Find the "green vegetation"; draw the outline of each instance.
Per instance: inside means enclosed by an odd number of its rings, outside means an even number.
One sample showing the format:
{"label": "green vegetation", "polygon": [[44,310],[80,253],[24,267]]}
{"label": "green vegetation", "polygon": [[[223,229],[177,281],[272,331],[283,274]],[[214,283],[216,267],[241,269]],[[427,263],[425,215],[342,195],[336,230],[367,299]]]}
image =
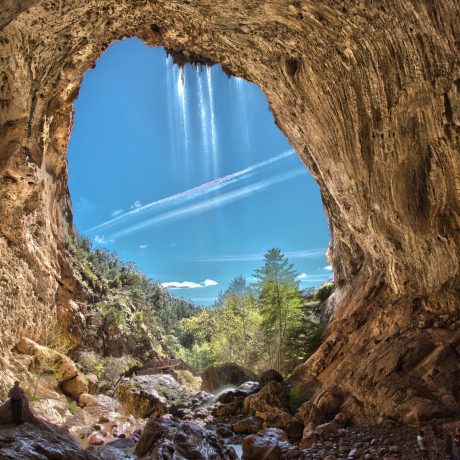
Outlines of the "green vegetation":
{"label": "green vegetation", "polygon": [[179,321],[183,332],[192,336],[192,344],[178,354],[196,369],[202,370],[210,364],[228,361],[234,362],[257,372],[270,366],[286,374],[298,364],[306,360],[320,344],[323,329],[316,317],[319,306],[332,293],[333,283],[328,283],[326,289],[300,291],[296,271],[279,249],[273,248],[265,254],[263,266],[255,272],[256,283],[249,286],[241,275],[233,280],[227,290],[220,294],[213,308],[201,311],[196,315]]}
{"label": "green vegetation", "polygon": [[[221,292],[212,308],[206,309],[196,306],[191,302],[172,297],[167,290],[138,270],[135,264],[122,262],[114,252],[102,248],[93,249],[89,240],[78,235],[70,249],[76,257],[77,270],[81,275],[83,282],[93,294],[93,305],[103,324],[118,328],[124,334],[137,334],[138,342],[148,337],[156,351],[181,358],[197,370],[202,370],[209,365],[224,362],[233,362],[256,372],[266,368],[274,368],[287,375],[298,364],[306,360],[318,347],[322,338],[323,328],[319,323],[319,310],[322,303],[332,294],[334,283],[325,284],[316,291],[310,290],[300,291],[297,272],[278,248],[271,249],[265,254],[262,266],[254,272],[255,284],[249,285],[243,276],[236,277],[225,291]],[[112,380],[111,369],[122,372],[129,367],[127,362],[109,362],[102,355],[89,355],[85,356],[87,370],[108,382]],[[182,378],[187,381],[188,375]]]}
{"label": "green vegetation", "polygon": [[334,286],[334,282],[329,282],[331,283],[326,283],[321,286],[316,292],[314,295],[314,299],[321,302],[326,300],[332,293]]}
{"label": "green vegetation", "polygon": [[67,408],[72,415],[75,415],[77,412],[77,405],[75,401],[72,401],[68,403]]}
{"label": "green vegetation", "polygon": [[78,235],[68,245],[68,250],[74,256],[75,270],[82,276],[82,282],[92,294],[94,310],[98,312],[106,325],[115,325],[121,330],[134,334],[136,329],[140,337],[147,335],[152,339],[156,350],[168,354],[185,353],[185,347],[192,348],[194,339],[179,327],[179,320],[199,314],[202,309],[189,301],[173,297],[157,282],[150,279],[131,262],[123,262],[116,253],[102,248],[93,248],[89,239]]}

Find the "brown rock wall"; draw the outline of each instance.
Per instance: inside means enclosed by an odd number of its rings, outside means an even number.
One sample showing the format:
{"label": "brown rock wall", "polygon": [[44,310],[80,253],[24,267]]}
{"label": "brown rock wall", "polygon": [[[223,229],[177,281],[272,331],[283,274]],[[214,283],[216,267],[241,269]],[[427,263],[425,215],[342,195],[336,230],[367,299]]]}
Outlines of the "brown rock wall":
{"label": "brown rock wall", "polygon": [[[39,340],[51,318],[70,317],[70,300],[78,295],[63,249],[72,214],[68,193],[66,147],[72,125],[73,104],[83,75],[112,41],[135,35],[151,45],[163,45],[179,62],[196,61],[222,64],[227,71],[258,84],[267,96],[276,121],[318,181],[333,236],[330,252],[338,286],[335,295],[337,309],[326,343],[297,374],[308,380],[312,375],[321,382],[341,386],[369,410],[389,399],[382,414],[401,415],[401,400],[421,398],[433,405],[424,412],[451,411],[460,389],[432,378],[422,368],[426,365],[434,372],[445,372],[448,360],[433,359],[432,350],[410,358],[411,365],[404,366],[407,348],[428,337],[435,350],[447,343],[452,350],[458,348],[456,316],[460,302],[459,282],[460,176],[459,142],[460,116],[459,16],[460,6],[456,0],[382,0],[230,1],[125,0],[17,1],[13,4],[4,0],[0,22],[0,316],[2,329],[0,348],[10,347],[23,334]],[[392,371],[389,364],[397,349],[401,355]],[[453,364],[448,374],[459,375]],[[388,369],[389,375],[379,374],[381,368]]]}

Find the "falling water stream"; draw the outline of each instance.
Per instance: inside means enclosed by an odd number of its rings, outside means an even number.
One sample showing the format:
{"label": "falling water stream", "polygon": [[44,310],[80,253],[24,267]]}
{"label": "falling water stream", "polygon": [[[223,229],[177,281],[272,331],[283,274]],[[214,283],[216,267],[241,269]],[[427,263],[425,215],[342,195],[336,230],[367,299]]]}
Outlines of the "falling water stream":
{"label": "falling water stream", "polygon": [[[215,111],[213,71],[210,67],[180,67],[173,64],[173,59],[169,55],[166,60],[169,134],[173,153],[173,159],[175,166],[176,181],[189,180],[183,175],[191,171],[192,162],[200,162],[205,166],[208,179],[218,178],[220,173],[219,162],[219,145]],[[192,148],[192,143],[199,142],[200,149]],[[193,129],[197,122],[200,124],[198,131]],[[192,158],[192,152],[197,156],[197,150],[200,157]],[[197,120],[193,119],[194,113],[198,113]]]}

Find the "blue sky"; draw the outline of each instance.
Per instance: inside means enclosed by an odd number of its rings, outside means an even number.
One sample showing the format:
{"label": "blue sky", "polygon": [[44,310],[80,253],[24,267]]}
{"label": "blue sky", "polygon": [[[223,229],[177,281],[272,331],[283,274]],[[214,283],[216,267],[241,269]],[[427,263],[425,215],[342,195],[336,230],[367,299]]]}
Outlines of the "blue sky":
{"label": "blue sky", "polygon": [[69,145],[69,182],[76,226],[81,233],[91,238],[95,246],[103,246],[117,251],[123,260],[133,261],[150,277],[162,283],[176,296],[189,298],[199,304],[209,305],[234,277],[241,274],[249,279],[255,269],[261,266],[264,252],[273,247],[279,247],[295,265],[300,275],[301,287],[318,286],[331,275],[325,256],[329,234],[317,185],[275,124],[264,95],[256,85],[225,75],[219,66],[200,68],[189,66],[181,69],[173,65],[162,48],[149,48],[137,39],[127,39],[111,45],[92,70],[86,74],[75,107],[75,122]]}

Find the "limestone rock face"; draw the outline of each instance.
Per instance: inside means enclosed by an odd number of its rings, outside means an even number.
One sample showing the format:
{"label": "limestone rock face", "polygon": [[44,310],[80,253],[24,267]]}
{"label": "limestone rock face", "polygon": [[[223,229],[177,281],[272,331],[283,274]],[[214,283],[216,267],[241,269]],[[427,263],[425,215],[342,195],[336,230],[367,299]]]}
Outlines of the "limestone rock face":
{"label": "limestone rock face", "polygon": [[267,96],[276,121],[319,184],[332,235],[329,251],[337,286],[332,299],[336,309],[326,340],[307,364],[298,368],[294,376],[298,381],[339,386],[337,403],[343,412],[354,412],[374,420],[388,416],[415,420],[457,411],[460,378],[456,359],[460,343],[457,311],[460,301],[460,167],[459,146],[460,112],[459,27],[460,5],[457,0],[440,0],[360,2],[356,0],[233,2],[165,0],[151,1],[3,0],[0,18],[0,299],[1,349],[12,347],[22,335],[39,341],[56,318],[72,333],[84,327],[78,307],[79,289],[66,254],[66,238],[71,232],[72,211],[68,193],[66,148],[72,126],[73,104],[83,76],[110,43],[124,37],[137,36],[150,45],[164,46],[178,62],[221,63],[227,72],[257,83]]}

